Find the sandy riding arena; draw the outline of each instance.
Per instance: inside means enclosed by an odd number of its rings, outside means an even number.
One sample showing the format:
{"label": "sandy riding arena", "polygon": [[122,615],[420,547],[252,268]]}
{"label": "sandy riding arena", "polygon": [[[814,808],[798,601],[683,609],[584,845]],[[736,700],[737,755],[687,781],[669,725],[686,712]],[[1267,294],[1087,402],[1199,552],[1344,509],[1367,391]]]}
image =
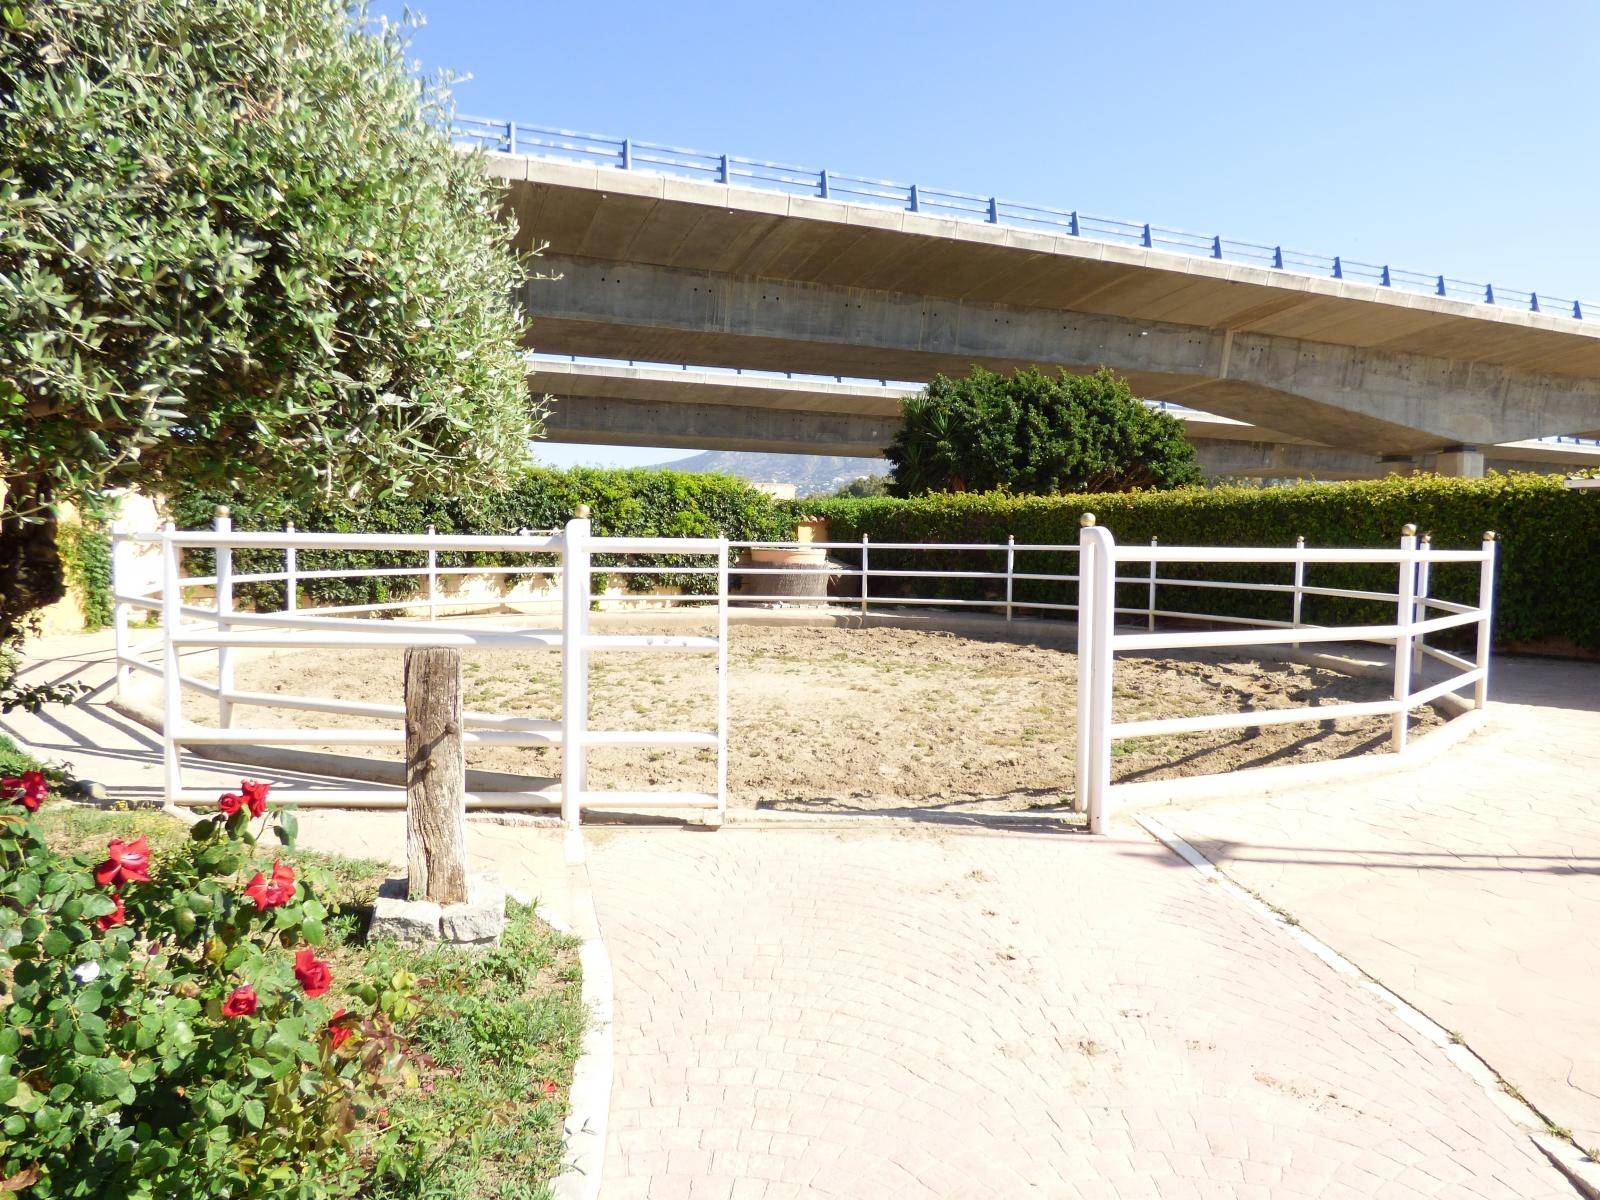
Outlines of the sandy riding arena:
{"label": "sandy riding arena", "polygon": [[[900,628],[845,629],[736,625],[730,629],[730,805],[808,811],[943,808],[964,811],[1012,811],[1063,806],[1075,786],[1076,658],[1070,647]],[[1118,658],[1114,702],[1117,719],[1203,714],[1382,699],[1386,684],[1317,667],[1210,652],[1175,658]],[[1389,719],[1367,718],[1142,739],[1117,744],[1112,778],[1133,781],[1348,756],[1386,748]],[[709,654],[612,652],[592,656],[590,726],[595,729],[714,729],[714,665]],[[401,697],[400,653],[386,650],[300,650],[246,658],[238,664],[239,685],[251,690],[394,703]],[[498,714],[559,719],[559,656],[548,652],[484,649],[465,653],[468,709]],[[709,751],[597,748],[590,755],[590,787],[605,789],[710,789],[714,773]],[[468,766],[551,778],[559,772],[559,749],[473,747]],[[239,710],[235,723],[272,727],[356,727],[365,719],[262,707]],[[336,747],[336,751],[399,759],[399,749]],[[1412,717],[1417,730],[1435,726],[1442,718],[1427,709]]]}

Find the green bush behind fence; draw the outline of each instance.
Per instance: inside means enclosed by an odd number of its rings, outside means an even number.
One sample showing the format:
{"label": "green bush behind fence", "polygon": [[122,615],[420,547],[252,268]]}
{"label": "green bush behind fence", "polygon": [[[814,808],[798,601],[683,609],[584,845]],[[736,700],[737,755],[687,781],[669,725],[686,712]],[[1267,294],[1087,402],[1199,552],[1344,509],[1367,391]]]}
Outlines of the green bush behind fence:
{"label": "green bush behind fence", "polygon": [[[590,506],[596,536],[727,537],[737,540],[772,540],[793,537],[793,520],[771,497],[733,477],[658,470],[576,468],[569,470],[531,469],[508,488],[446,497],[412,498],[357,505],[286,506],[283,502],[192,490],[172,501],[172,516],[180,529],[209,529],[216,504],[229,505],[235,530],[281,530],[288,519],[305,532],[423,533],[429,525],[446,534],[507,535],[522,530],[559,530],[582,503]],[[420,576],[303,580],[299,597],[303,606],[377,604],[414,597],[426,587]],[[630,590],[647,591],[658,586],[676,586],[695,594],[715,591],[715,576],[674,573],[672,567],[707,561],[670,555],[644,560],[595,556],[596,566],[649,560],[662,568],[661,572],[620,576]],[[298,553],[298,571],[418,566],[422,553],[307,550]],[[439,567],[486,565],[548,565],[556,560],[548,555],[440,553]],[[272,610],[284,606],[283,583],[240,584],[235,597],[242,606]],[[235,574],[282,572],[282,550],[239,550],[232,555]],[[190,574],[209,575],[213,565],[210,551],[188,551],[185,568]],[[604,589],[605,577],[597,572],[594,587]]]}
{"label": "green bush behind fence", "polygon": [[[827,518],[831,540],[854,541],[867,534],[873,542],[1006,542],[1076,545],[1080,515],[1089,510],[1122,543],[1217,546],[1292,546],[1299,535],[1313,548],[1371,548],[1397,545],[1403,524],[1414,523],[1441,549],[1475,549],[1488,529],[1500,538],[1495,636],[1502,643],[1572,643],[1587,649],[1600,648],[1600,493],[1568,489],[1560,477],[1513,473],[1473,479],[1422,476],[1262,489],[1225,487],[1164,492],[1037,497],[990,494],[945,494],[905,500],[882,498],[795,501],[796,511]],[[1158,589],[1157,608],[1288,620],[1291,600],[1287,594],[1165,587]],[[1307,585],[1394,592],[1397,568],[1378,564],[1313,564],[1306,568]],[[873,570],[897,567],[1004,570],[1004,553],[916,553],[875,550],[870,554]],[[998,580],[881,580],[872,579],[874,595],[942,594],[965,599],[1002,599],[1004,583]],[[1290,583],[1289,565],[1163,564],[1161,577]],[[1306,596],[1302,619],[1323,624],[1392,621],[1392,604]],[[1436,564],[1432,570],[1432,594],[1465,603],[1476,600],[1479,574],[1477,564]],[[1015,599],[1074,604],[1076,584],[1017,582]],[[1018,552],[1016,571],[1075,573],[1075,556]],[[1146,584],[1121,586],[1118,605],[1144,608]],[[1128,564],[1124,576],[1146,574],[1146,564]]]}

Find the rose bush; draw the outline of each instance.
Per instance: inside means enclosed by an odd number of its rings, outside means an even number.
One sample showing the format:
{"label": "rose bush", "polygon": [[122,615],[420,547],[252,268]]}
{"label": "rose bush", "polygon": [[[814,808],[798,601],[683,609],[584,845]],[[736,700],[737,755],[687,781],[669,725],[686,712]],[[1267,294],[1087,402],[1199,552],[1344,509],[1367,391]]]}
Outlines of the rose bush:
{"label": "rose bush", "polygon": [[276,864],[246,881],[260,839],[271,827],[285,844],[293,844],[293,814],[268,811],[267,785],[247,782],[194,827],[182,851],[156,861],[145,838],[110,840],[103,860],[57,852],[45,843],[35,815],[48,785],[25,776],[0,780],[0,1087],[0,1189],[33,1198],[214,1196],[323,1198],[356,1194],[375,1162],[393,1154],[379,1123],[362,1119],[403,1070],[389,1017],[406,1009],[413,980],[399,977],[385,992],[366,982],[347,988],[345,998],[365,1011],[337,1010],[324,998],[335,983],[330,965],[317,956],[328,914],[315,870]]}

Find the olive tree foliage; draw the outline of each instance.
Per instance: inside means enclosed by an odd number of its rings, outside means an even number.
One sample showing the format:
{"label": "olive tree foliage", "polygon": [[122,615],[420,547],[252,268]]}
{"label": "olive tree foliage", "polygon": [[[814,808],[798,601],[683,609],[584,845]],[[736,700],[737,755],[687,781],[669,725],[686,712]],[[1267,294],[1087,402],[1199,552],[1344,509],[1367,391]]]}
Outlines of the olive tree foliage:
{"label": "olive tree foliage", "polygon": [[1193,447],[1185,438],[1181,424],[1168,413],[1151,409],[1134,396],[1125,380],[1104,369],[1090,376],[1049,375],[1032,368],[1007,376],[976,366],[969,375],[956,381],[941,375],[902,402],[903,424],[885,455],[894,466],[889,492],[896,496],[913,496],[930,492],[1003,491],[1028,495],[1164,489],[1202,482]]}
{"label": "olive tree foliage", "polygon": [[500,197],[474,157],[453,150],[438,121],[448,108],[448,81],[419,82],[409,68],[405,27],[372,21],[340,0],[0,0],[0,484],[0,637],[15,631],[20,614],[61,594],[50,507],[64,499],[90,505],[109,488],[131,485],[159,493],[179,480],[235,493],[354,500],[495,484],[523,466],[544,414],[528,397],[520,353],[523,318],[512,293],[528,276],[499,217]]}

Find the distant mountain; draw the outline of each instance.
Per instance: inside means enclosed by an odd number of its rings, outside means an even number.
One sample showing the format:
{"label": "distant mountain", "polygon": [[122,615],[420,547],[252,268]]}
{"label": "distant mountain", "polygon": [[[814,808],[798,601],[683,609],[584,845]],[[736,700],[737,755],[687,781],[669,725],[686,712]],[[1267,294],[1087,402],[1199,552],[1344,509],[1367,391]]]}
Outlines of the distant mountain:
{"label": "distant mountain", "polygon": [[801,497],[830,492],[861,477],[888,474],[891,467],[884,459],[750,452],[708,451],[684,459],[658,464],[672,470],[728,474],[756,483],[792,483]]}

